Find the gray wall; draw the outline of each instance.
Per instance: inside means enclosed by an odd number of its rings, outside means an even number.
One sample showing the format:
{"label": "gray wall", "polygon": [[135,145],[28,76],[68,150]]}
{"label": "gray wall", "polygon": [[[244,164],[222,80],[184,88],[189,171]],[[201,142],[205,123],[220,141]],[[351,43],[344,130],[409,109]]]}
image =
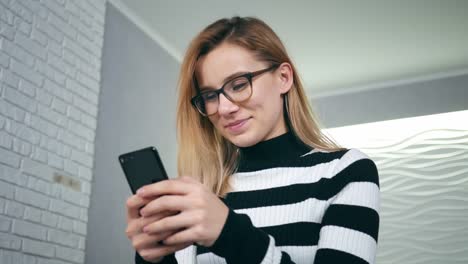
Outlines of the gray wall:
{"label": "gray wall", "polygon": [[176,86],[179,64],[116,9],[111,3],[107,5],[102,66],[102,85],[96,141],[94,179],[92,190],[86,252],[86,263],[132,263],[134,254],[130,243],[125,234],[126,222],[125,202],[131,193],[117,160],[119,154],[152,145],[158,148],[170,177],[176,174],[176,148],[175,119]]}
{"label": "gray wall", "polygon": [[468,74],[464,74],[435,79],[402,84],[389,85],[384,87],[349,93],[313,98],[311,100],[312,105],[319,117],[325,127],[329,128],[403,118],[464,110],[468,109]]}

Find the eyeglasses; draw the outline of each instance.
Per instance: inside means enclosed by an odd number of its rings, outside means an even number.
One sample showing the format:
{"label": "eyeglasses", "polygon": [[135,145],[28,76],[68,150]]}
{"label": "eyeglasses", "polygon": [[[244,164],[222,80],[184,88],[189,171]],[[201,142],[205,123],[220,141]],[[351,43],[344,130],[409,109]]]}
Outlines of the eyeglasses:
{"label": "eyeglasses", "polygon": [[[269,67],[258,71],[245,73],[245,74],[238,76],[228,81],[220,88],[216,90],[211,90],[200,92],[195,96],[191,100],[191,104],[204,116],[209,116],[217,113],[219,105],[219,96],[221,93],[229,100],[234,103],[241,103],[247,100],[251,97],[252,93],[252,78],[259,75],[275,69],[279,66],[279,64],[275,64]],[[198,92],[198,85],[195,80],[195,84]]]}

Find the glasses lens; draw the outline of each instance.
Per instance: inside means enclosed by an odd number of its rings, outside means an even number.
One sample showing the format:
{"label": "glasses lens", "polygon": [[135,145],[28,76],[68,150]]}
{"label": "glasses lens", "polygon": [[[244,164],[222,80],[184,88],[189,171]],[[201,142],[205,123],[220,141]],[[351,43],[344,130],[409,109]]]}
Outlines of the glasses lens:
{"label": "glasses lens", "polygon": [[206,115],[206,111],[205,106],[201,97],[201,96],[197,95],[199,96],[197,96],[193,98],[193,102],[195,106],[198,110],[198,111],[204,115]]}
{"label": "glasses lens", "polygon": [[[252,89],[250,81],[247,77],[242,76],[234,79],[227,83],[224,87],[224,92],[228,100],[238,103],[249,99],[252,93]],[[204,115],[210,115],[214,114],[218,111],[219,101],[219,93],[216,91],[205,91],[195,97],[194,102],[196,106],[200,113]]]}
{"label": "glasses lens", "polygon": [[216,113],[218,106],[218,94],[215,92],[207,91],[209,92],[204,92],[197,97],[196,103],[197,107],[202,114],[209,115]]}
{"label": "glasses lens", "polygon": [[226,85],[224,90],[231,100],[235,102],[241,102],[247,100],[251,96],[252,90],[250,82],[248,78],[246,77],[241,77],[234,79],[228,83]]}

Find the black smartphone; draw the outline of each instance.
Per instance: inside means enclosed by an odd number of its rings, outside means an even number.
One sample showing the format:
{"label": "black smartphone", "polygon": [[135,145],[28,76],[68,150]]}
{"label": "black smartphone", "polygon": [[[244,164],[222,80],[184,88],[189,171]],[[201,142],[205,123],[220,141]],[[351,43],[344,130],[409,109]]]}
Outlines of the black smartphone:
{"label": "black smartphone", "polygon": [[167,174],[159,155],[155,147],[149,147],[123,154],[118,157],[120,163],[125,175],[131,190],[134,195],[138,189],[145,185],[151,184],[159,181],[168,179]]}

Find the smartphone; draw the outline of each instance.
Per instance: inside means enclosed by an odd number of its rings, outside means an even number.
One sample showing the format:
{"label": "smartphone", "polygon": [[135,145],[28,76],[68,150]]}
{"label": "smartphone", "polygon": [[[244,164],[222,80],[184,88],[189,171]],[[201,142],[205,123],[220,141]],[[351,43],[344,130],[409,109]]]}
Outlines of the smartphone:
{"label": "smartphone", "polygon": [[118,158],[125,175],[128,183],[133,194],[135,194],[137,190],[143,186],[168,179],[167,174],[156,148],[152,146],[120,155]]}

